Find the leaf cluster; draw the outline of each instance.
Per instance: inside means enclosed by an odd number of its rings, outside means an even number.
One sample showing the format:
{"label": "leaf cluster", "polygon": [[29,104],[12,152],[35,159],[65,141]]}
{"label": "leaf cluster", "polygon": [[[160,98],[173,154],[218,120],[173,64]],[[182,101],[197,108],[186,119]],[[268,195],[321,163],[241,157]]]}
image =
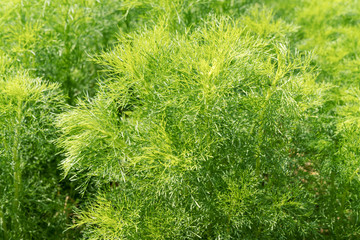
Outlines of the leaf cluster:
{"label": "leaf cluster", "polygon": [[69,215],[71,211],[71,205],[64,203],[66,197],[65,189],[59,183],[57,164],[59,157],[55,154],[59,151],[53,143],[57,135],[53,123],[56,114],[64,109],[64,97],[61,93],[58,84],[50,84],[39,79],[30,77],[28,73],[20,70],[12,71],[13,62],[9,56],[1,55],[0,60],[5,68],[1,69],[0,76],[0,184],[0,238],[5,239],[47,239],[62,235],[63,230],[69,222]]}
{"label": "leaf cluster", "polygon": [[76,108],[59,116],[57,124],[62,132],[59,143],[65,150],[66,159],[61,163],[64,171],[78,181],[80,189],[85,192],[89,182],[98,188],[97,196],[79,215],[77,226],[85,226],[84,237],[92,239],[182,239],[280,238],[317,236],[317,219],[310,217],[316,208],[312,194],[306,191],[301,182],[295,180],[291,169],[293,162],[288,153],[297,129],[302,121],[302,113],[307,110],[315,87],[315,75],[310,65],[311,57],[289,49],[285,35],[264,33],[264,28],[253,23],[262,21],[272,29],[279,28],[279,33],[290,27],[285,22],[277,21],[255,7],[251,13],[237,22],[226,18],[211,18],[195,30],[181,35],[162,25],[123,37],[113,51],[104,54],[96,60],[104,65],[107,78],[101,84],[99,91],[94,99],[80,102]]}

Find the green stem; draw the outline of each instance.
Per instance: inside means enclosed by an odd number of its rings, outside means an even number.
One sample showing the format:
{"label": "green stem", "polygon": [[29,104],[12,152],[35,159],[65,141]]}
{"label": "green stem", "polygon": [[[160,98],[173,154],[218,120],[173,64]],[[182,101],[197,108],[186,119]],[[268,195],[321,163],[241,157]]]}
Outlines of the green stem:
{"label": "green stem", "polygon": [[261,152],[261,147],[263,143],[264,138],[264,134],[265,128],[264,130],[265,122],[265,115],[268,103],[273,93],[273,88],[269,88],[264,102],[261,108],[260,116],[259,117],[260,123],[258,135],[258,143],[257,143],[255,151],[256,151],[256,164],[255,168],[256,176],[258,176],[260,175],[261,163],[261,156],[260,158]]}
{"label": "green stem", "polygon": [[7,232],[7,228],[4,215],[3,210],[4,209],[1,209],[0,214],[0,218],[2,226],[3,234],[3,239],[6,240],[8,239]]}
{"label": "green stem", "polygon": [[19,231],[18,212],[18,211],[20,207],[20,201],[21,179],[21,159],[19,151],[21,131],[22,115],[22,102],[19,98],[17,106],[15,123],[14,140],[12,150],[12,155],[14,166],[14,195],[13,208],[14,218],[13,225],[17,232]]}
{"label": "green stem", "polygon": [[71,76],[71,69],[73,62],[71,59],[71,38],[70,33],[71,24],[69,14],[70,16],[70,9],[71,7],[68,1],[66,1],[67,7],[67,14],[65,20],[65,24],[63,35],[64,33],[64,47],[65,45],[64,53],[63,58],[64,56],[65,72],[65,87],[67,91],[68,97],[68,102],[71,106],[72,105],[74,101],[74,82]]}
{"label": "green stem", "polygon": [[[255,170],[256,176],[260,176],[261,162],[261,147],[263,143],[264,139],[265,123],[265,114],[267,109],[268,103],[270,100],[273,94],[276,90],[278,82],[281,78],[283,74],[283,70],[281,69],[282,63],[282,59],[281,55],[278,50],[277,52],[278,62],[277,70],[273,80],[270,87],[267,90],[266,96],[261,108],[261,110],[259,118],[259,125],[258,138],[258,142],[255,148],[256,157],[256,163]],[[251,131],[251,134],[253,134],[254,127]]]}

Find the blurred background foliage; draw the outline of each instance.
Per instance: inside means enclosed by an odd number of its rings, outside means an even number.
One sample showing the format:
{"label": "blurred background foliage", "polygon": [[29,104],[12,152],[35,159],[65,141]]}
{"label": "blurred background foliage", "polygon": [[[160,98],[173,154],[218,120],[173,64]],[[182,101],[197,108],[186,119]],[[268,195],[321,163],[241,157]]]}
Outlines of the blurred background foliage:
{"label": "blurred background foliage", "polygon": [[146,26],[152,26],[158,22],[165,21],[175,30],[183,31],[187,27],[197,24],[210,13],[224,13],[235,15],[242,11],[244,5],[249,4],[245,1],[234,2],[212,1],[144,1],[82,0],[15,0],[9,1],[1,0],[0,5],[0,48],[19,62],[23,68],[27,69],[37,76],[51,81],[60,83],[68,98],[68,103],[73,104],[76,98],[86,94],[93,95],[97,90],[96,80],[99,76],[99,67],[91,61],[91,56],[111,48],[119,35],[138,30]]}
{"label": "blurred background foliage", "polygon": [[354,239],[359,237],[358,217],[359,213],[359,190],[360,185],[359,172],[359,133],[358,129],[359,123],[359,90],[360,50],[359,46],[360,20],[360,3],[354,0],[320,1],[302,0],[304,1],[267,1],[278,17],[298,25],[299,29],[292,41],[295,47],[302,50],[314,52],[314,62],[318,67],[319,75],[316,81],[324,83],[328,86],[328,91],[323,96],[324,102],[321,107],[317,109],[309,125],[313,129],[305,142],[311,142],[307,147],[315,157],[322,171],[323,179],[328,185],[325,195],[320,198],[326,211],[322,210],[322,225],[328,229],[329,235],[335,238]]}

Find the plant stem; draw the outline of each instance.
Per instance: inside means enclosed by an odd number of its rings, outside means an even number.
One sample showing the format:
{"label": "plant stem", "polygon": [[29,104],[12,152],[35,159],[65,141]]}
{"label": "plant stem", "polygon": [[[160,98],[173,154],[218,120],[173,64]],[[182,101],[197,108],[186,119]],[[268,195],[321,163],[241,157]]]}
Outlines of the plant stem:
{"label": "plant stem", "polygon": [[13,212],[14,216],[13,223],[14,229],[16,229],[17,235],[19,231],[18,212],[20,205],[20,200],[19,202],[20,197],[21,181],[21,157],[19,151],[20,140],[21,132],[20,134],[21,129],[22,117],[22,100],[18,98],[15,123],[14,138],[14,140],[12,150],[12,155],[14,167],[14,191]]}
{"label": "plant stem", "polygon": [[256,154],[256,164],[255,168],[256,176],[260,176],[261,161],[260,157],[261,153],[261,145],[263,144],[264,138],[264,134],[265,128],[264,130],[265,120],[265,115],[267,107],[267,103],[268,103],[273,93],[273,87],[272,87],[267,90],[267,94],[264,102],[262,106],[259,118],[260,119],[260,123],[258,135],[258,142],[256,145],[256,150],[255,148]]}
{"label": "plant stem", "polygon": [[283,71],[281,67],[282,65],[282,60],[283,60],[279,51],[277,49],[277,54],[278,64],[276,73],[270,87],[267,90],[266,96],[261,108],[261,110],[259,118],[260,122],[259,122],[258,143],[255,150],[256,154],[256,163],[255,170],[256,176],[260,176],[261,162],[261,157],[260,159],[261,151],[261,144],[262,146],[264,140],[265,122],[265,114],[268,106],[267,106],[269,101],[273,94],[276,90],[278,81],[282,77],[283,73]]}
{"label": "plant stem", "polygon": [[1,209],[0,214],[0,218],[2,226],[3,232],[3,239],[6,240],[8,239],[7,234],[7,228],[4,216],[3,209]]}

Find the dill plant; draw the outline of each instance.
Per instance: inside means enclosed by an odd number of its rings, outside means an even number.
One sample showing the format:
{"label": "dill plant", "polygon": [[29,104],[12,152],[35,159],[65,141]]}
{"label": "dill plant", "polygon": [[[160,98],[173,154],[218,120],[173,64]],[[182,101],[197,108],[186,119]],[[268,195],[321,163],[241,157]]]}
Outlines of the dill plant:
{"label": "dill plant", "polygon": [[124,18],[125,9],[121,8],[121,2],[108,0],[102,1],[90,0],[46,0],[42,1],[34,0],[0,0],[0,11],[1,20],[0,29],[0,48],[19,62],[23,68],[29,70],[36,76],[52,82],[58,82],[68,96],[68,102],[74,104],[76,98],[86,92],[91,95],[95,93],[96,87],[95,83],[98,76],[98,67],[89,60],[90,56],[110,47],[114,41],[119,28],[125,27]]}
{"label": "dill plant", "polygon": [[311,100],[319,87],[315,82],[315,76],[310,66],[311,56],[288,50],[287,36],[295,28],[283,21],[273,19],[271,12],[255,7],[239,20],[212,17],[192,31],[175,32],[164,23],[143,31],[122,36],[114,50],[104,54],[95,61],[104,66],[107,78],[100,83],[100,89],[95,98],[82,101],[70,111],[60,115],[57,124],[62,133],[58,143],[64,150],[66,158],[61,165],[66,175],[77,181],[80,190],[86,194],[87,185],[95,186],[97,193],[78,214],[79,218],[74,227],[83,226],[85,239],[278,239],[315,237],[319,235],[316,216],[312,215],[316,208],[313,193],[305,189],[301,181],[294,179],[294,165],[289,153],[299,138],[298,133],[307,110],[318,105]]}
{"label": "dill plant", "polygon": [[213,14],[225,16],[239,17],[246,9],[251,7],[257,1],[253,0],[238,0],[234,1],[230,0],[221,1],[217,0],[202,1],[194,0],[187,0],[183,1],[177,0],[172,1],[166,0],[155,1],[147,0],[124,0],[122,3],[122,9],[126,10],[126,28],[120,29],[128,32],[129,28],[132,31],[140,28],[146,25],[153,25],[162,22],[166,22],[167,26],[173,30],[176,30],[182,32],[187,28],[192,26],[196,26],[204,20],[209,14]]}
{"label": "dill plant", "polygon": [[358,70],[359,60],[357,56],[359,53],[358,41],[359,37],[360,6],[357,1],[351,0],[328,1],[324,0],[318,1],[307,0],[297,1],[277,1],[274,3],[270,0],[271,4],[278,12],[279,17],[285,18],[299,26],[299,32],[295,40],[298,48],[306,50],[313,50],[316,54],[316,61],[321,70],[319,78],[322,80],[329,81],[338,85],[351,85],[356,84],[357,87],[359,82]]}
{"label": "dill plant", "polygon": [[71,235],[63,234],[71,213],[72,203],[66,204],[66,191],[60,186],[57,167],[59,156],[55,155],[58,151],[53,142],[56,137],[55,129],[53,123],[56,114],[64,108],[64,97],[61,93],[58,84],[47,83],[37,78],[31,78],[27,72],[18,67],[10,57],[3,54],[0,57],[0,177],[0,238],[5,240],[10,239],[72,239]]}
{"label": "dill plant", "polygon": [[[71,230],[61,233],[71,217],[68,188],[58,184],[59,177],[56,168],[60,157],[52,142],[58,137],[53,125],[54,116],[64,109],[64,98],[72,105],[84,91],[93,97],[98,89],[95,79],[103,77],[96,97],[78,101],[77,106],[59,116],[57,122],[61,135],[58,141],[66,157],[60,165],[66,176],[70,176],[87,199],[87,207],[77,210],[78,220],[73,227],[84,227],[83,238],[88,239],[272,239],[311,238],[352,239],[359,238],[359,119],[359,37],[360,6],[356,0],[341,0],[261,1],[263,6],[247,0],[174,1],[120,0],[71,0],[0,0],[0,50],[7,54],[0,54],[0,168],[0,239],[28,239],[73,238]],[[234,20],[208,15],[232,16]],[[314,52],[313,57],[296,49]]]}
{"label": "dill plant", "polygon": [[327,89],[317,99],[321,104],[312,109],[311,116],[308,120],[302,140],[298,142],[298,150],[304,159],[311,159],[315,164],[320,177],[315,181],[309,182],[308,187],[316,190],[318,210],[317,214],[323,237],[337,239],[359,239],[359,223],[358,219],[359,213],[359,176],[358,172],[359,160],[358,135],[359,79],[359,49],[358,42],[360,30],[360,6],[358,2],[350,0],[328,1],[317,1],[305,0],[303,1],[267,1],[275,10],[277,16],[297,25],[299,29],[292,41],[297,48],[305,50],[313,50],[315,55],[314,62],[319,68],[319,75],[316,81],[326,83]]}
{"label": "dill plant", "polygon": [[219,1],[215,0],[204,2],[192,0],[184,1],[174,1],[162,0],[157,2],[144,0],[131,1],[95,0],[45,0],[41,1],[35,0],[0,0],[0,7],[0,48],[21,63],[22,67],[30,71],[36,76],[50,81],[60,83],[68,97],[68,103],[74,104],[77,97],[81,96],[86,92],[90,95],[94,94],[97,88],[96,80],[99,76],[99,66],[89,59],[94,55],[98,55],[101,51],[111,48],[116,40],[118,34],[126,34],[146,26],[151,26],[160,21],[165,21],[174,29],[181,31],[186,27],[197,24],[205,16],[210,13],[220,13],[238,15],[249,2],[245,1]]}

